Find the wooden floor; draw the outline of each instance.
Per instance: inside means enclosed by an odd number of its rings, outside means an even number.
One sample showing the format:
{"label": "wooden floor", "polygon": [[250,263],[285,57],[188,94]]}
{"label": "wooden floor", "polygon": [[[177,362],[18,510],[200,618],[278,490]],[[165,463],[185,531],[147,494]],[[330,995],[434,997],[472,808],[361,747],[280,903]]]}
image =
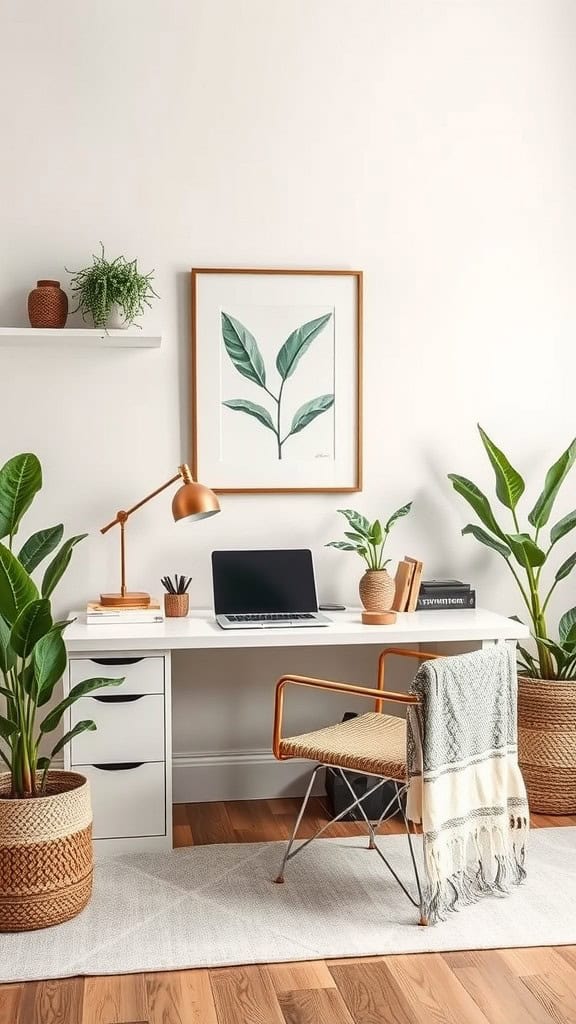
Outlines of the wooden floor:
{"label": "wooden floor", "polygon": [[[0,987],[0,1024],[576,1024],[576,947],[392,956],[251,967],[66,980]],[[263,841],[286,838],[293,822],[296,804],[292,799],[175,806],[174,831],[176,845]],[[325,818],[320,802],[312,801],[304,824],[309,833]],[[576,825],[576,818],[533,817],[533,827]],[[333,827],[332,835],[356,835],[361,826],[344,823]],[[388,831],[402,831],[400,824],[392,822]]]}

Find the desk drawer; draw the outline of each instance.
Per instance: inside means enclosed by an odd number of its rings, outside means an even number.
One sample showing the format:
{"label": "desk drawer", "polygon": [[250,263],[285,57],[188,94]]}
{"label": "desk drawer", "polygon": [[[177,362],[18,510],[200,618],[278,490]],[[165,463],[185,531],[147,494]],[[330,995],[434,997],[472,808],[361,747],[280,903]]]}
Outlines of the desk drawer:
{"label": "desk drawer", "polygon": [[166,835],[165,767],[163,763],[132,764],[124,768],[116,766],[78,765],[77,769],[90,781],[93,811],[93,834],[95,839],[106,839]]}
{"label": "desk drawer", "polygon": [[124,658],[119,655],[91,659],[85,658],[70,658],[70,683],[72,687],[85,679],[98,677],[115,678],[124,678],[124,683],[119,687],[104,688],[100,693],[144,694],[156,694],[164,692],[164,659],[160,656],[140,658],[128,657]]}
{"label": "desk drawer", "polygon": [[76,765],[109,762],[147,762],[164,760],[164,695],[151,695],[137,696],[121,693],[119,688],[109,693],[99,690],[95,696],[81,697],[71,708],[71,727],[81,720],[92,719],[96,725],[96,731],[81,733],[71,741],[71,764]]}

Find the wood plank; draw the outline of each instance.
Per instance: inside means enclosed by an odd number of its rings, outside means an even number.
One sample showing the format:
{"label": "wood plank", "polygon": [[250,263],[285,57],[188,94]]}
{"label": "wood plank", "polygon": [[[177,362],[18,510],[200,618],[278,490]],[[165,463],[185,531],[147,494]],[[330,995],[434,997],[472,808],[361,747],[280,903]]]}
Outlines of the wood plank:
{"label": "wood plank", "polygon": [[519,978],[529,977],[535,975],[562,974],[572,979],[572,983],[576,989],[576,970],[568,964],[566,960],[552,947],[527,947],[521,948],[506,949],[498,952],[501,958],[512,973]]}
{"label": "wood plank", "polygon": [[176,848],[187,847],[193,845],[193,839],[192,830],[187,808],[186,804],[173,804],[173,846]]}
{"label": "wood plank", "polygon": [[128,975],[88,977],[84,980],[84,1008],[82,1024],[134,1024],[134,1022],[148,1022],[148,1006],[145,975],[139,974]]}
{"label": "wood plank", "polygon": [[18,1017],[13,1019],[11,1024],[16,1020],[21,1024],[82,1024],[84,981],[79,978],[36,982],[25,986],[21,1002]]}
{"label": "wood plank", "polygon": [[275,964],[266,965],[273,985],[277,993],[299,990],[321,989],[335,987],[335,981],[325,961],[311,961],[299,963]]}
{"label": "wood plank", "polygon": [[270,976],[264,967],[238,967],[210,971],[210,977],[217,1015],[218,1024],[285,1024]]}
{"label": "wood plank", "polygon": [[454,974],[475,1002],[482,1010],[490,1024],[549,1024],[553,1020],[540,1003],[523,983],[521,979],[515,976],[498,951],[482,951],[481,955],[477,955],[476,965],[454,968]]}
{"label": "wood plank", "polygon": [[489,1018],[459,982],[457,977],[439,953],[429,953],[426,954],[389,956],[383,965],[390,973],[409,1004],[418,1024],[429,1024],[430,1020],[444,1024],[460,1024],[464,1021],[468,1024],[488,1024]]}
{"label": "wood plank", "polygon": [[153,973],[146,976],[146,985],[148,1001],[149,1024],[218,1024],[208,970],[199,969],[186,971]]}
{"label": "wood plank", "polygon": [[0,986],[0,1024],[14,1024],[18,1019],[18,1010],[20,1006],[24,990],[22,985],[16,984],[6,984]]}
{"label": "wood plank", "polygon": [[228,814],[226,804],[219,802],[207,803],[185,804],[193,837],[194,844],[201,845],[235,842],[236,838]]}
{"label": "wood plank", "polygon": [[276,822],[265,800],[246,800],[232,802],[227,805],[228,815],[237,840],[241,842],[266,842],[276,831]]}
{"label": "wood plank", "polygon": [[355,1024],[342,997],[336,988],[326,989],[314,989],[279,993],[278,998],[286,1024]]}
{"label": "wood plank", "polygon": [[556,1024],[573,1024],[576,1020],[576,994],[573,982],[555,972],[521,978],[522,982],[542,1006],[552,1021]]}
{"label": "wood plank", "polygon": [[382,960],[377,960],[372,963],[351,961],[347,964],[330,964],[330,971],[354,1021],[358,1024],[414,1024],[416,1019],[407,1001]]}

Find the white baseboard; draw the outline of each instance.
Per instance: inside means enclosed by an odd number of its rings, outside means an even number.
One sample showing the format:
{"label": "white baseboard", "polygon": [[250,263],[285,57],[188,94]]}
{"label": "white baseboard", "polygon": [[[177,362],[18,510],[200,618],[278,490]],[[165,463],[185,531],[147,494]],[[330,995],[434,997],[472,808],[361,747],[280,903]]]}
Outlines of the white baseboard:
{"label": "white baseboard", "polygon": [[[173,803],[258,799],[299,796],[303,794],[310,778],[311,762],[302,760],[277,761],[269,750],[254,749],[241,751],[218,751],[189,754],[177,753],[173,755]],[[322,793],[324,789],[320,772],[314,793]]]}

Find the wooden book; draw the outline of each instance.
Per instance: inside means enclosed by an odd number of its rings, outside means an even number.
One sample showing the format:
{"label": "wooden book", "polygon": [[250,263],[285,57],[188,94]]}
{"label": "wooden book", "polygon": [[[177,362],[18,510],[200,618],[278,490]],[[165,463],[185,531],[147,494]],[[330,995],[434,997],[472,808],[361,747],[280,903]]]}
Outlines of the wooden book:
{"label": "wooden book", "polygon": [[398,563],[395,579],[395,595],[392,607],[393,610],[403,612],[406,608],[410,592],[411,583],[414,571],[414,562],[404,559]]}
{"label": "wooden book", "polygon": [[413,570],[408,598],[406,606],[406,611],[411,612],[416,609],[422,579],[423,567],[423,562],[405,555],[405,560],[413,565]]}

